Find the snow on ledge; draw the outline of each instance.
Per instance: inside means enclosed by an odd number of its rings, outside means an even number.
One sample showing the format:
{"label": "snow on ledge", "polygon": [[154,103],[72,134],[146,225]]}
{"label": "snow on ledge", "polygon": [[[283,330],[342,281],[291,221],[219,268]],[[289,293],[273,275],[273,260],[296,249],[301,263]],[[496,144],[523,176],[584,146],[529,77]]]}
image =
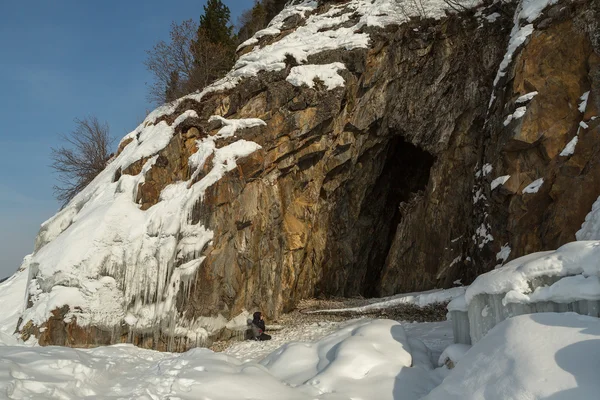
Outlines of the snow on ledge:
{"label": "snow on ledge", "polygon": [[526,106],[522,106],[517,108],[513,114],[509,115],[508,115],[503,124],[504,126],[508,126],[512,121],[522,118],[525,115],[527,108]]}
{"label": "snow on ledge", "polygon": [[493,190],[498,187],[498,186],[503,185],[509,180],[510,176],[511,175],[503,175],[505,176],[501,176],[493,180],[490,185],[491,189],[492,190]]}
{"label": "snow on ledge", "polygon": [[526,194],[530,194],[537,193],[544,182],[544,178],[539,178],[531,183],[526,187],[523,189],[523,193]]}
{"label": "snow on ledge", "polygon": [[569,142],[561,152],[558,156],[569,156],[573,154],[574,154],[575,148],[578,142],[578,137],[576,134]]}
{"label": "snow on ledge", "polygon": [[538,93],[537,91],[533,91],[533,92],[528,93],[519,97],[516,101],[517,104],[524,103],[531,101]]}
{"label": "snow on ledge", "polygon": [[584,113],[587,107],[587,103],[589,98],[590,91],[586,91],[580,98],[581,102],[578,108],[578,109],[580,113]]}
{"label": "snow on ledge", "polygon": [[314,87],[316,78],[320,80],[324,83],[329,91],[338,87],[343,87],[345,83],[344,78],[337,73],[341,70],[345,70],[346,68],[344,64],[339,62],[321,65],[313,65],[313,64],[297,66],[292,68],[286,80],[288,82],[295,86],[307,85],[310,89]]}

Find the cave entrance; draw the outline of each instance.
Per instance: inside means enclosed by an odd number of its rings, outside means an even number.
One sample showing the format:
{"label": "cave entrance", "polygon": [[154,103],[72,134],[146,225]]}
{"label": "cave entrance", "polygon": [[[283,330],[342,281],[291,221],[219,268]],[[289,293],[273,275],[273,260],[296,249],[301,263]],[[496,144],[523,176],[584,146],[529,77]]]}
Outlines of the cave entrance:
{"label": "cave entrance", "polygon": [[366,270],[363,285],[363,296],[370,297],[380,296],[379,289],[382,272],[397,229],[409,204],[420,201],[429,180],[430,171],[435,159],[433,155],[407,142],[400,136],[396,136],[388,143],[383,167],[381,173],[365,198],[361,208],[360,218],[371,226],[372,237],[366,239],[371,246],[363,247],[368,255],[366,262]]}

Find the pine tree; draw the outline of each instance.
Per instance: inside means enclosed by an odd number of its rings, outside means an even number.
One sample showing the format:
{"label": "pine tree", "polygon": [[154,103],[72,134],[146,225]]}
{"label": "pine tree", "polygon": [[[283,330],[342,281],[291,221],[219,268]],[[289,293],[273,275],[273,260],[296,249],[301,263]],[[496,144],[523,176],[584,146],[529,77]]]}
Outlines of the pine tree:
{"label": "pine tree", "polygon": [[204,7],[204,13],[200,18],[200,23],[198,27],[196,38],[191,45],[194,56],[194,66],[193,73],[189,80],[190,85],[192,90],[199,90],[225,75],[229,71],[233,65],[235,60],[235,52],[236,40],[229,20],[230,16],[230,11],[228,7],[223,4],[221,0],[209,0]]}
{"label": "pine tree", "polygon": [[251,37],[258,31],[266,27],[268,23],[267,18],[267,12],[263,2],[256,0],[253,8],[246,11],[241,15],[239,21],[240,27],[237,38],[240,43]]}
{"label": "pine tree", "polygon": [[207,4],[204,7],[204,15],[200,15],[200,22],[198,30],[198,35],[203,34],[211,43],[216,44],[233,47],[234,43],[233,27],[230,23],[230,11],[228,7],[223,4],[221,0],[208,0]]}

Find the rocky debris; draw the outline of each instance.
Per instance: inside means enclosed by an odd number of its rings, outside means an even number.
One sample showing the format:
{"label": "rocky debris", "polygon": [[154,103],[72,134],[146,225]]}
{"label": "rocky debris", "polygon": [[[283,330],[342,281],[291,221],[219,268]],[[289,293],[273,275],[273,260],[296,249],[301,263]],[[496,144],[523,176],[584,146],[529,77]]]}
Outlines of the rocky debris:
{"label": "rocky debris", "polygon": [[[305,316],[309,319],[314,318],[317,320],[322,319],[326,316],[331,316],[339,318],[355,318],[358,316],[366,316],[374,318],[381,318],[390,319],[398,321],[421,322],[429,322],[442,321],[446,320],[447,310],[447,302],[441,303],[436,303],[424,306],[420,306],[412,304],[401,304],[392,306],[387,308],[365,311],[358,311],[352,308],[373,304],[367,299],[338,299],[318,300],[305,300],[300,302],[299,307],[299,313]],[[338,310],[333,312],[326,310]]]}
{"label": "rocky debris", "polygon": [[[268,321],[267,326],[269,331],[291,331],[299,329],[310,329],[308,327],[325,323],[350,321],[361,317],[390,319],[402,322],[428,322],[445,321],[447,312],[446,303],[433,304],[423,307],[412,305],[402,305],[383,310],[372,311],[364,313],[349,312],[329,313],[325,314],[306,312],[313,310],[322,310],[357,307],[369,304],[368,299],[352,298],[338,298],[327,299],[305,299],[299,302],[298,309],[283,314],[273,321]],[[231,337],[213,342],[210,346],[211,350],[218,352],[225,351],[234,342],[246,339],[241,335],[232,335]]]}

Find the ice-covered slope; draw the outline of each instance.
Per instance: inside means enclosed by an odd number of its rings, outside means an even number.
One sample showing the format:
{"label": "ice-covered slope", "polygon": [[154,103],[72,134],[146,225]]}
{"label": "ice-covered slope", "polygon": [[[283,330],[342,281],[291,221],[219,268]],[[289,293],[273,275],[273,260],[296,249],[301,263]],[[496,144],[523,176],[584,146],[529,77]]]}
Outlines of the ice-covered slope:
{"label": "ice-covered slope", "polygon": [[[24,324],[31,320],[38,327],[47,320],[54,309],[69,305],[69,311],[65,319],[76,318],[77,324],[110,330],[124,322],[134,330],[141,332],[163,328],[167,325],[172,333],[192,339],[207,333],[202,327],[192,331],[176,323],[175,299],[181,287],[185,288],[203,261],[201,251],[212,238],[212,233],[200,224],[192,224],[190,220],[191,209],[201,198],[206,188],[236,167],[236,159],[249,155],[261,146],[241,139],[218,148],[219,142],[234,135],[245,128],[265,124],[260,119],[231,120],[215,117],[224,125],[219,134],[197,141],[198,151],[189,159],[189,166],[194,172],[188,181],[180,181],[166,187],[160,195],[160,202],[148,210],[142,210],[136,202],[137,191],[146,174],[159,157],[157,153],[168,145],[178,125],[187,118],[194,118],[195,112],[182,113],[171,125],[164,121],[154,124],[145,122],[123,139],[128,142],[121,152],[93,182],[80,193],[59,213],[43,224],[36,241],[36,251],[27,261],[32,276],[27,293],[32,304],[23,315]],[[141,172],[135,175],[119,174],[134,163],[143,160]],[[202,169],[209,156],[212,161],[209,171],[200,179],[195,179],[196,171]]]}

